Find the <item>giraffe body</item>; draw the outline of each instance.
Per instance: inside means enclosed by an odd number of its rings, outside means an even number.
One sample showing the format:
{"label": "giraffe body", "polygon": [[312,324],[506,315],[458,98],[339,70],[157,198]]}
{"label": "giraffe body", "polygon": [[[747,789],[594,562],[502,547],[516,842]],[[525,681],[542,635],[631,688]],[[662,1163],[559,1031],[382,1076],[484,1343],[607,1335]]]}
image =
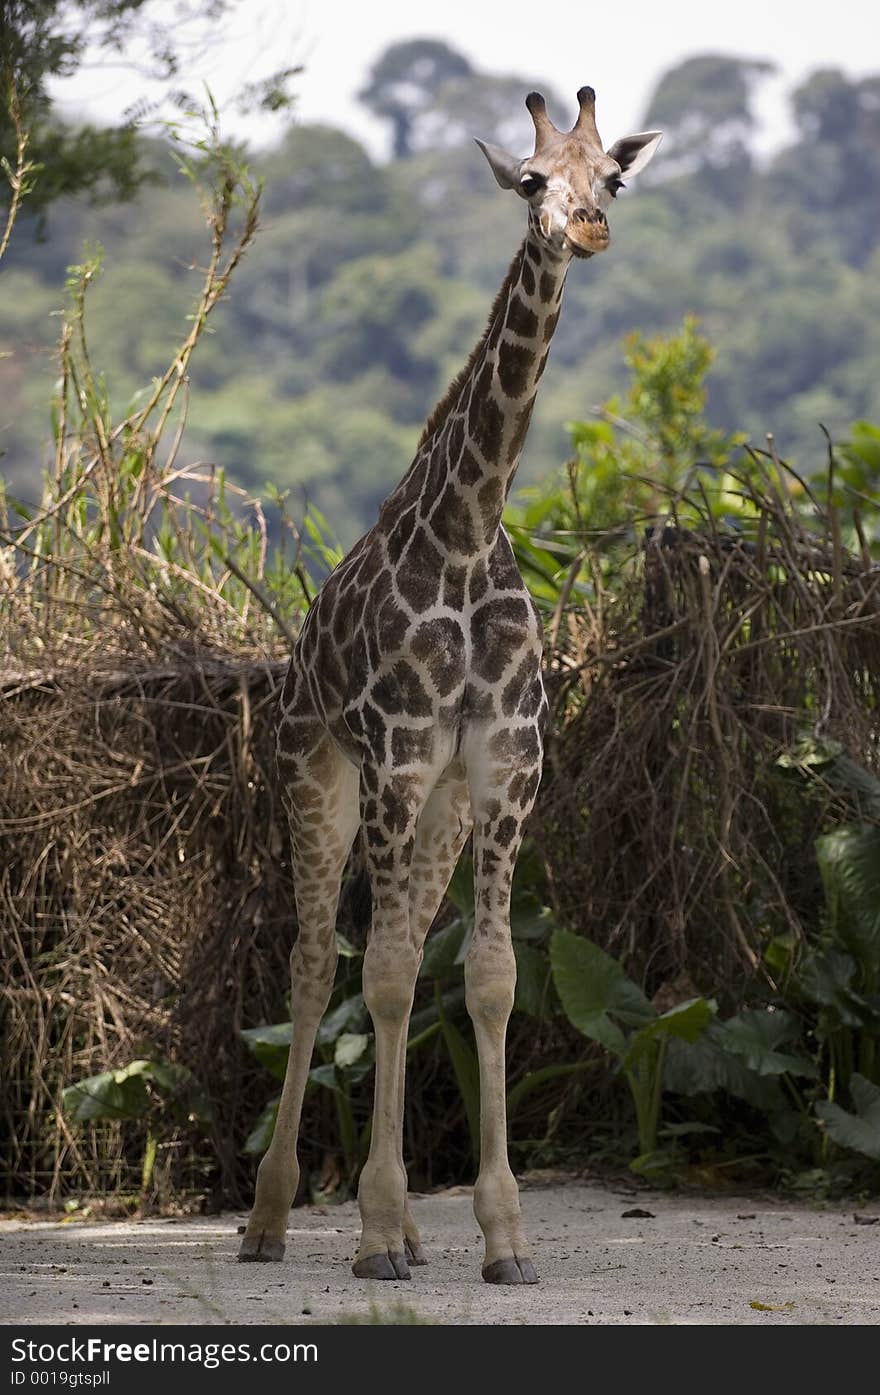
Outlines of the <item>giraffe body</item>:
{"label": "giraffe body", "polygon": [[[480,1067],[482,1152],[473,1206],[487,1243],[482,1275],[490,1282],[531,1283],[537,1278],[521,1225],[518,1192],[507,1158],[503,1047],[516,976],[509,921],[511,881],[524,826],[538,790],[547,706],[541,674],[541,624],[501,524],[502,510],[522,449],[572,257],[603,249],[609,237],[600,201],[572,184],[571,163],[591,150],[591,180],[613,178],[624,166],[585,135],[556,133],[534,93],[529,101],[537,132],[536,155],[514,167],[506,153],[483,147],[500,184],[528,164],[520,192],[530,200],[529,230],[498,293],[485,334],[426,427],[410,470],[381,508],[378,520],[328,578],[305,619],[282,692],[277,761],[291,829],[299,934],[291,956],[294,1033],[275,1134],[259,1171],[256,1200],[239,1257],[276,1260],[283,1254],[286,1219],[298,1182],[296,1136],[315,1035],[332,989],[336,965],[335,921],[341,878],[352,843],[361,830],[373,901],[372,927],[364,959],[363,992],[376,1032],[374,1130],[358,1190],[363,1228],[354,1273],[366,1278],[404,1278],[425,1256],[406,1202],[403,1125],[406,1035],[423,945],[464,844],[473,832],[476,925],[465,963],[466,1002],[474,1028]],[[524,192],[527,178],[538,183],[539,199]]]}

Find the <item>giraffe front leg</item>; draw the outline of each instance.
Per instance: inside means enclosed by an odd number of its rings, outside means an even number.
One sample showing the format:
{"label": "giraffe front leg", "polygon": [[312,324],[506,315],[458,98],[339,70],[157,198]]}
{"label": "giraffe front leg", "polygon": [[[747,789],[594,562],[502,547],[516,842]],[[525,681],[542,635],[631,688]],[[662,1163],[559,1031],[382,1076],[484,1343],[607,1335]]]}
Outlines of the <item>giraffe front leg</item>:
{"label": "giraffe front leg", "polygon": [[[411,938],[421,960],[425,940],[433,923],[471,828],[470,804],[464,771],[459,762],[453,761],[432,792],[419,819],[410,877],[409,917]],[[404,1211],[404,1236],[406,1257],[411,1265],[418,1266],[428,1263],[419,1232],[407,1201]],[[401,1164],[404,1168],[403,1146],[406,1050],[401,1059],[399,1094],[398,1142]]]}
{"label": "giraffe front leg", "polygon": [[522,1225],[518,1187],[508,1162],[505,1066],[506,1030],[514,999],[516,968],[510,929],[510,898],[513,872],[522,837],[523,824],[533,802],[540,775],[539,765],[521,767],[501,784],[499,771],[479,759],[471,776],[474,813],[475,933],[465,963],[466,1004],[474,1027],[480,1070],[480,1167],[474,1194],[474,1212],[486,1239],[482,1276],[487,1282],[501,1284],[529,1284],[539,1282]]}
{"label": "giraffe front leg", "polygon": [[302,1106],[317,1030],[332,989],[337,958],[336,945],[328,945],[318,973],[309,972],[307,956],[295,945],[291,958],[293,1035],[272,1140],[258,1168],[254,1205],[237,1255],[240,1262],[269,1262],[283,1260],[288,1215],[298,1187],[300,1172],[297,1154],[297,1139]]}
{"label": "giraffe front leg", "polygon": [[363,994],[374,1025],[376,1052],[373,1117],[369,1155],[359,1179],[358,1197],[363,1229],[353,1271],[356,1277],[393,1280],[410,1278],[405,1236],[407,1178],[403,1163],[401,1126],[407,1030],[421,955],[410,930],[410,884],[417,823],[434,771],[407,774],[366,767],[362,772],[362,801],[368,865],[373,895],[372,927],[363,965]]}
{"label": "giraffe front leg", "polygon": [[[405,1231],[407,1179],[402,1159],[399,1135],[407,1031],[419,961],[405,930],[404,907],[399,905],[396,916],[390,916],[387,898],[383,907],[385,914],[383,929],[378,934],[375,916],[363,968],[364,999],[373,1020],[376,1048],[373,1120],[369,1155],[361,1174],[357,1193],[363,1229],[353,1269],[356,1278],[405,1279],[410,1278]],[[419,1246],[417,1230],[412,1238]]]}
{"label": "giraffe front leg", "polygon": [[299,1180],[297,1141],[301,1112],[317,1030],[332,991],[337,960],[335,925],[342,871],[359,822],[357,770],[334,746],[330,737],[310,727],[297,734],[304,750],[287,768],[288,782],[282,791],[289,815],[299,934],[291,954],[291,1005],[293,1030],[284,1083],[272,1140],[259,1166],[254,1204],[237,1258],[243,1262],[280,1261],[284,1255],[287,1220]]}
{"label": "giraffe front leg", "polygon": [[522,1225],[518,1187],[508,1162],[507,1143],[505,1067],[506,1028],[513,1003],[516,967],[508,930],[507,937],[476,936],[465,964],[466,1002],[474,1026],[480,1070],[480,1167],[474,1194],[474,1213],[486,1239],[482,1275],[487,1282],[503,1284],[537,1283],[538,1279]]}

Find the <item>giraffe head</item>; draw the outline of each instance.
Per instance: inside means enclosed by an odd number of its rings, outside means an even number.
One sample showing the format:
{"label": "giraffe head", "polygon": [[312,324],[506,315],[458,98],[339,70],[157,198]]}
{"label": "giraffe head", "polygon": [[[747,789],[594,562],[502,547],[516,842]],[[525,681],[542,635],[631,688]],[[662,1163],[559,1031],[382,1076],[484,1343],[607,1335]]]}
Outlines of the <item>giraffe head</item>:
{"label": "giraffe head", "polygon": [[477,140],[501,188],[514,189],[529,205],[529,223],[538,239],[557,253],[585,257],[606,249],[610,240],[606,210],[625,180],[645,168],[656,150],[663,134],[654,130],[623,137],[605,151],[595,123],[595,92],[588,86],[578,91],[579,114],[572,131],[561,133],[550,120],[544,98],[537,92],[530,93],[525,102],[535,124],[535,149],[532,156],[519,160],[499,147]]}

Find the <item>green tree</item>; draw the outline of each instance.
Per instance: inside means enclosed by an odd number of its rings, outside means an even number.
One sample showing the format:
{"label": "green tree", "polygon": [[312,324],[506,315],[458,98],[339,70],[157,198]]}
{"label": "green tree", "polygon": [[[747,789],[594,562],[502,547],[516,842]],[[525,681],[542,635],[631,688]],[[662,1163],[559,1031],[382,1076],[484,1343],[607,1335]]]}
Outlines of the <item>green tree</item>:
{"label": "green tree", "polygon": [[418,38],[393,44],[381,55],[371,69],[368,82],[359,94],[360,99],[379,117],[390,122],[392,130],[392,146],[394,159],[403,159],[412,154],[417,144],[420,119],[426,111],[434,107],[437,92],[450,79],[469,76],[473,69],[465,57],[443,41]]}
{"label": "green tree", "polygon": [[441,149],[462,146],[475,136],[514,151],[531,152],[534,140],[534,125],[524,105],[524,94],[538,86],[562,129],[565,125],[566,104],[544,82],[532,77],[471,72],[447,79],[435,90],[433,104],[425,109],[420,121],[420,140],[423,148]]}
{"label": "green tree", "polygon": [[595,543],[632,542],[633,536],[675,511],[676,521],[687,521],[688,509],[683,499],[699,474],[718,514],[728,514],[740,507],[727,468],[731,455],[743,438],[714,429],[705,421],[706,376],[713,359],[712,348],[689,316],[673,336],[633,334],[627,342],[626,361],[632,378],[625,400],[612,399],[597,411],[598,420],[569,422],[574,452],[565,469],[547,477],[541,485],[520,491],[521,504],[510,506],[506,516],[521,565],[535,594],[552,608],[562,594],[581,584],[577,581]]}
{"label": "green tree", "polygon": [[667,134],[666,178],[675,166],[681,172],[698,173],[716,196],[741,204],[749,188],[743,183],[752,168],[751,144],[755,123],[751,97],[757,81],[775,69],[768,61],[739,59],[717,54],[704,54],[687,59],[663,75],[649,100],[645,124],[662,128]]}
{"label": "green tree", "polygon": [[800,208],[807,217],[799,231],[802,239],[829,241],[854,265],[864,266],[876,247],[880,222],[880,76],[851,80],[837,69],[823,69],[814,73],[792,93],[792,107],[800,139],[775,162],[771,175],[790,208]]}
{"label": "green tree", "polygon": [[[142,112],[132,108],[113,126],[69,125],[58,117],[50,92],[51,80],[73,76],[92,49],[123,62],[127,46],[138,40],[138,50],[146,49],[149,74],[174,87],[174,101],[185,104],[188,95],[178,89],[182,71],[181,42],[193,22],[201,22],[205,46],[218,19],[242,0],[185,0],[169,25],[168,14],[155,0],[4,0],[0,10],[0,157],[15,165],[16,125],[10,109],[13,96],[19,107],[22,123],[28,134],[28,153],[39,174],[28,202],[29,214],[39,216],[42,229],[48,207],[64,195],[84,195],[95,201],[128,200],[146,182],[156,180],[156,170],[145,161],[146,149],[138,138],[137,121]],[[286,85],[298,69],[288,68],[247,86],[241,93],[241,102],[278,111],[291,101]]]}

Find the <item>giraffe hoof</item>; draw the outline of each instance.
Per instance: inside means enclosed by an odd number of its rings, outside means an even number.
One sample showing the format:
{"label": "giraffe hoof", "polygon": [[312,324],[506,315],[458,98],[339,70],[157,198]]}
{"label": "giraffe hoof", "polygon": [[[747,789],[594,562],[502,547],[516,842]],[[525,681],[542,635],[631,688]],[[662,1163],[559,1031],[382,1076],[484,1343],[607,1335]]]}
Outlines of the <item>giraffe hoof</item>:
{"label": "giraffe hoof", "polygon": [[352,1267],[353,1274],[359,1278],[379,1280],[410,1280],[411,1278],[406,1256],[401,1253],[387,1252],[356,1259]]}
{"label": "giraffe hoof", "polygon": [[535,1284],[539,1282],[537,1273],[531,1259],[525,1258],[511,1257],[497,1260],[484,1266],[482,1270],[482,1278],[488,1283],[508,1285]]}
{"label": "giraffe hoof", "polygon": [[427,1265],[428,1261],[427,1257],[421,1244],[418,1240],[412,1240],[408,1237],[405,1237],[405,1256],[410,1265],[419,1266]]}
{"label": "giraffe hoof", "polygon": [[285,1251],[285,1241],[271,1238],[264,1231],[258,1234],[243,1237],[238,1254],[238,1262],[280,1262],[283,1258]]}

